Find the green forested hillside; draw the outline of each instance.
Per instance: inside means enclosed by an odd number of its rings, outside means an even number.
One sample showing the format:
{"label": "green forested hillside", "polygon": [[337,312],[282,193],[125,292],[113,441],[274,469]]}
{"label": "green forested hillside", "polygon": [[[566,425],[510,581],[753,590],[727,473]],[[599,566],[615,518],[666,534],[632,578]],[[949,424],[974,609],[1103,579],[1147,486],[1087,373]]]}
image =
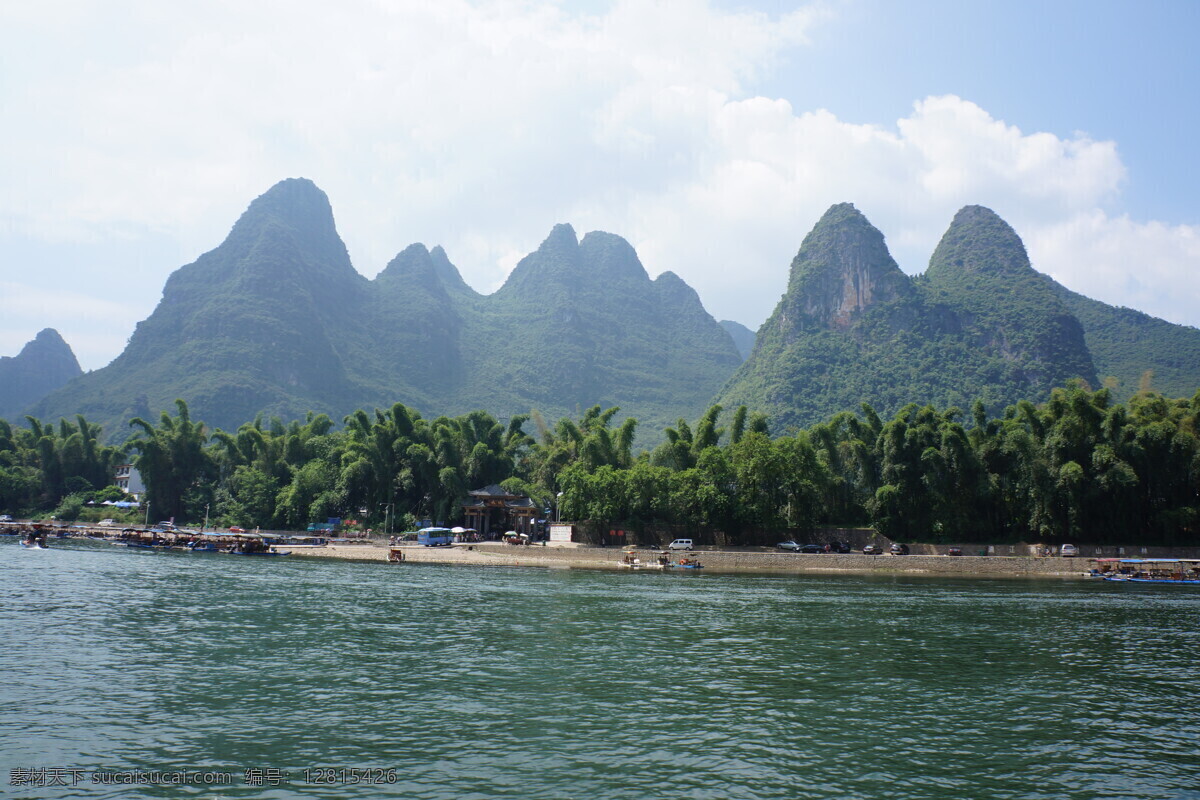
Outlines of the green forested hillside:
{"label": "green forested hillside", "polygon": [[460,395],[449,400],[451,409],[461,413],[473,408],[536,409],[551,418],[571,414],[593,405],[614,406],[650,425],[660,426],[682,414],[697,414],[740,361],[732,340],[704,309],[696,293],[675,275],[667,272],[652,282],[631,246],[622,237],[594,231],[579,241],[570,225],[558,225],[537,250],[521,261],[503,287],[491,296],[474,298],[464,319],[463,350],[465,381]]}
{"label": "green forested hillside", "polygon": [[1170,396],[1190,396],[1200,389],[1200,329],[1171,323],[1128,308],[1112,306],[1080,295],[1047,278],[1062,301],[1082,323],[1086,342],[1095,364],[1100,381],[1111,389],[1115,397],[1123,401],[1139,391],[1148,389]]}
{"label": "green forested hillside", "polygon": [[1095,368],[1084,339],[1083,327],[1030,264],[1024,245],[1014,230],[991,210],[976,205],[960,209],[932,256],[928,268],[918,281],[931,301],[944,304],[955,313],[961,325],[963,340],[970,346],[1003,360],[1015,380],[1024,386],[1023,396],[1035,398],[1047,396],[1050,390],[1078,377],[1094,387],[1097,382]]}
{"label": "green forested hillside", "polygon": [[1096,382],[1080,326],[1030,267],[1019,237],[990,211],[971,206],[959,213],[935,255],[928,275],[915,281],[904,274],[889,254],[883,236],[850,204],[833,205],[805,239],[792,264],[787,293],[759,332],[755,350],[717,397],[724,406],[744,404],[767,411],[777,426],[803,427],[861,402],[872,402],[883,413],[892,413],[910,402],[965,406],[977,398],[995,412],[1024,397],[1045,398],[1052,387],[1076,378]]}

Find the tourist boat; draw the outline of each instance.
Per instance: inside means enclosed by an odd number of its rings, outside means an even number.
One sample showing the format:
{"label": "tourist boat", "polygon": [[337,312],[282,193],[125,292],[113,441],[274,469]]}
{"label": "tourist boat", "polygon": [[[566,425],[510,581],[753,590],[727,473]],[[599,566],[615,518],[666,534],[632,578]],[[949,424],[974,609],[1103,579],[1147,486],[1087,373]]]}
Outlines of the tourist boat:
{"label": "tourist boat", "polygon": [[664,565],[661,561],[655,562],[643,562],[636,551],[632,550],[628,550],[624,552],[624,557],[621,561],[617,562],[619,567],[631,569],[663,569]]}
{"label": "tourist boat", "polygon": [[328,546],[328,538],[319,536],[280,536],[266,539],[267,543],[278,546],[285,546],[291,548],[322,548]]}
{"label": "tourist boat", "polygon": [[1096,558],[1097,567],[1089,574],[1107,581],[1120,582],[1166,584],[1200,585],[1200,559],[1138,558]]}

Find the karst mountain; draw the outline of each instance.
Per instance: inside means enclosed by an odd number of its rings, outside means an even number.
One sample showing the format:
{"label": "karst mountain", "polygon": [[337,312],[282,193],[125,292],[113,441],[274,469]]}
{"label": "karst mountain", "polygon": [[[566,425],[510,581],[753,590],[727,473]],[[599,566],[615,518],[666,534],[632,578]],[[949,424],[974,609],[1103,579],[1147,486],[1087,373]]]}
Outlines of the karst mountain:
{"label": "karst mountain", "polygon": [[229,430],[262,414],[291,420],[315,411],[339,420],[357,408],[384,408],[400,401],[429,416],[484,409],[502,419],[536,410],[549,422],[598,404],[640,419],[645,443],[678,418],[695,419],[712,402],[767,412],[775,432],[809,425],[866,402],[885,415],[911,402],[969,407],[978,398],[994,413],[1019,400],[1043,401],[1053,388],[1074,380],[1112,388],[1120,400],[1144,388],[1189,397],[1200,385],[1200,331],[1082,297],[1034,270],[1019,235],[992,210],[968,205],[955,216],[922,275],[910,277],[892,259],[883,235],[849,202],[832,206],[805,237],[789,270],[786,293],[756,335],[734,321],[716,322],[687,283],[669,271],[652,280],[630,243],[609,232],[578,234],[570,225],[556,225],[538,248],[521,260],[498,291],[484,296],[467,285],[443,248],[412,244],[371,280],[352,266],[325,193],[306,179],[287,179],[253,201],[220,245],[170,275],[154,313],[138,325],[124,352],[108,366],[84,375],[56,333],[44,330],[17,358],[0,359],[0,415],[14,420],[26,412],[47,420],[82,413],[114,439],[126,438],[131,417],[154,418],[178,397],[188,401],[193,418]]}

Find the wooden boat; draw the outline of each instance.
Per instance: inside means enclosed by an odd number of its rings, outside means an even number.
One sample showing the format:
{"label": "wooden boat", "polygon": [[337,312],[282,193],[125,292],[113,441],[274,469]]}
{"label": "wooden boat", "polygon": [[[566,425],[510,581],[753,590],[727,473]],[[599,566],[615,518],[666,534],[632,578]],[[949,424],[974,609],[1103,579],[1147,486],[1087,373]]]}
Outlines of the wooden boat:
{"label": "wooden boat", "polygon": [[1200,559],[1138,558],[1096,558],[1097,567],[1090,573],[1093,577],[1099,577],[1107,581],[1118,582],[1161,584],[1200,585]]}
{"label": "wooden boat", "polygon": [[664,569],[664,564],[660,562],[643,562],[636,551],[632,550],[627,550],[624,554],[624,558],[618,562],[618,567],[636,570],[641,570]]}

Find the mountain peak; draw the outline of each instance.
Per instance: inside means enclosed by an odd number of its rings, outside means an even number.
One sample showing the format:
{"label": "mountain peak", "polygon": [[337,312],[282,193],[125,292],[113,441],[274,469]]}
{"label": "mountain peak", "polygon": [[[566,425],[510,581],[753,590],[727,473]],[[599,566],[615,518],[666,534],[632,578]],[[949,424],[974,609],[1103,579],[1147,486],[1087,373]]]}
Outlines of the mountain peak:
{"label": "mountain peak", "polygon": [[310,180],[303,178],[288,178],[277,183],[253,201],[233,226],[226,243],[241,243],[249,247],[262,235],[275,230],[284,230],[314,256],[331,263],[342,262],[349,263],[346,249],[336,230],[332,208],[327,195]]}
{"label": "mountain peak", "polygon": [[557,223],[538,248],[538,252],[557,250],[561,248],[577,248],[579,243],[577,235],[573,227],[567,223]]}
{"label": "mountain peak", "polygon": [[65,353],[69,353],[72,359],[74,355],[69,346],[55,328],[47,328],[40,331],[31,342],[27,343],[23,349],[22,354],[31,349],[37,347],[42,349],[49,348],[53,348]]}
{"label": "mountain peak", "polygon": [[449,260],[442,246],[437,246],[430,250],[420,243],[413,243],[394,257],[376,279],[387,282],[399,279],[408,279],[428,289],[439,289],[451,291],[472,291],[462,278],[458,270]]}
{"label": "mountain peak", "polygon": [[474,293],[474,292],[465,281],[457,267],[451,262],[442,246],[437,245],[430,252],[430,257],[433,268],[447,288],[459,289]]}
{"label": "mountain peak", "polygon": [[981,206],[965,206],[957,214],[937,246],[921,282],[942,303],[953,309],[960,319],[969,343],[1004,361],[1011,373],[1032,390],[1029,395],[1041,394],[1074,378],[1081,378],[1093,386],[1098,384],[1095,366],[1085,340],[1083,326],[1044,278],[1033,269],[1021,238],[1012,227],[991,210]]}
{"label": "mountain peak", "polygon": [[0,418],[11,418],[19,415],[44,396],[83,372],[72,350],[55,329],[47,328],[39,332],[34,339],[25,344],[16,357],[0,357]]}
{"label": "mountain peak", "polygon": [[640,261],[632,245],[621,236],[600,231],[593,231],[586,234],[580,244],[580,252],[584,262],[593,274],[603,276],[609,280],[621,278],[643,283],[649,280],[649,276]]}
{"label": "mountain peak", "polygon": [[419,279],[428,280],[435,277],[435,273],[430,252],[422,243],[415,243],[408,246],[394,257],[381,272],[377,278],[389,278],[411,275]]}
{"label": "mountain peak", "polygon": [[814,323],[819,327],[846,329],[869,306],[907,295],[913,291],[910,279],[902,272],[888,251],[883,236],[852,203],[841,203],[830,207],[806,237],[792,264],[787,293],[781,303],[785,326],[808,327]]}
{"label": "mountain peak", "polygon": [[697,291],[675,273],[670,271],[665,271],[652,281],[660,295],[671,302],[683,306],[692,306],[703,307]]}
{"label": "mountain peak", "polygon": [[1020,274],[1033,272],[1023,241],[1013,228],[991,209],[977,205],[967,205],[958,211],[931,258],[926,275],[932,279],[943,277],[939,273],[954,271],[979,274]]}

